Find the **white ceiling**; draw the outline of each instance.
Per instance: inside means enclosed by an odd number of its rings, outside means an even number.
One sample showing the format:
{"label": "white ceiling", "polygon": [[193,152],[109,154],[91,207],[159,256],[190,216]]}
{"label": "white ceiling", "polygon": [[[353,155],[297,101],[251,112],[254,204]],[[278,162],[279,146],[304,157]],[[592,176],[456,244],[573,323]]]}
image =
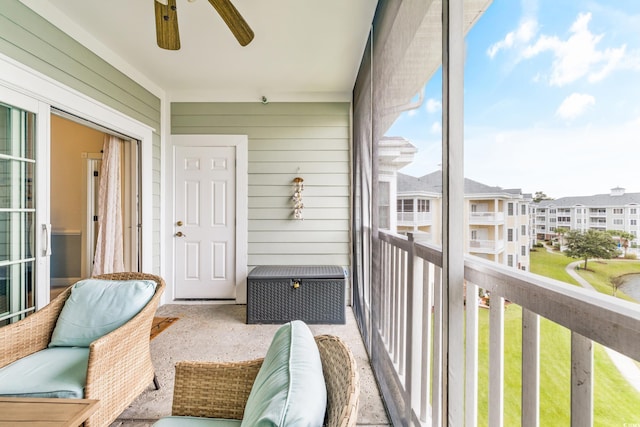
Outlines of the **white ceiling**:
{"label": "white ceiling", "polygon": [[155,35],[154,0],[20,0],[26,5],[100,55],[152,91],[175,101],[254,101],[265,95],[270,101],[327,100],[349,100],[376,6],[378,0],[233,0],[234,4],[254,31],[256,37],[247,47],[240,46],[208,0],[177,0],[177,7],[181,46],[179,51],[162,50],[157,46]]}

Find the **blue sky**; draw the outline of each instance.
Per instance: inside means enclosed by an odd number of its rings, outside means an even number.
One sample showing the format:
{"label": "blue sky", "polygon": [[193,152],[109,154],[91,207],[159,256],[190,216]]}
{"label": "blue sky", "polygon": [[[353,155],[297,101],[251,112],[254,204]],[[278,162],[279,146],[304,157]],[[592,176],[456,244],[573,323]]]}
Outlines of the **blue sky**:
{"label": "blue sky", "polygon": [[[559,0],[495,0],[468,34],[466,40],[465,79],[465,176],[480,182],[505,188],[520,188],[525,192],[542,191],[552,197],[607,193],[615,186],[625,187],[628,192],[640,192],[640,0],[594,1]],[[414,163],[401,171],[418,177],[438,169],[441,162],[441,72],[427,82],[424,105],[419,109],[403,114],[386,134],[408,138],[419,149]]]}

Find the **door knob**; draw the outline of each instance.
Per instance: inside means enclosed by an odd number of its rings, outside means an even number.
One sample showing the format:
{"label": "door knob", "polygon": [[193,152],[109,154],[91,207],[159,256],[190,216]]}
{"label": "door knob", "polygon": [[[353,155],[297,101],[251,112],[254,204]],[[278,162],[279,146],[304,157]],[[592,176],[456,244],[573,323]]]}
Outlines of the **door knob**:
{"label": "door knob", "polygon": [[175,232],[175,236],[178,237],[186,237],[186,235],[179,231],[176,234]]}
{"label": "door knob", "polygon": [[183,222],[181,221],[177,221],[176,225],[178,226],[182,226],[183,224]]}

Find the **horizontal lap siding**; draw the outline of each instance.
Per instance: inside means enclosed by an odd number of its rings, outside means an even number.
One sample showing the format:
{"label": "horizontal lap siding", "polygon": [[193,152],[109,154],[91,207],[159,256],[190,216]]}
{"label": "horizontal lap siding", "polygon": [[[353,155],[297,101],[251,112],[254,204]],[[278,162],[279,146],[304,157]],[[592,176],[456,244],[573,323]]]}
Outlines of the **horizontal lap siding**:
{"label": "horizontal lap siding", "polygon": [[37,14],[17,0],[0,0],[0,52],[5,55],[59,82],[156,130],[153,136],[153,225],[153,271],[158,273],[160,264],[160,174],[160,122],[161,100],[156,96]]}
{"label": "horizontal lap siding", "polygon": [[[248,134],[249,143],[248,236],[249,250],[248,263],[250,267],[258,265],[316,265],[325,264],[350,265],[350,178],[349,103],[173,103],[171,110],[172,134]],[[297,175],[304,179],[303,204],[303,220],[294,220],[292,203],[293,179]]]}
{"label": "horizontal lap siding", "polygon": [[160,99],[44,19],[17,0],[2,0],[0,11],[0,52],[90,97],[158,130],[160,121]]}

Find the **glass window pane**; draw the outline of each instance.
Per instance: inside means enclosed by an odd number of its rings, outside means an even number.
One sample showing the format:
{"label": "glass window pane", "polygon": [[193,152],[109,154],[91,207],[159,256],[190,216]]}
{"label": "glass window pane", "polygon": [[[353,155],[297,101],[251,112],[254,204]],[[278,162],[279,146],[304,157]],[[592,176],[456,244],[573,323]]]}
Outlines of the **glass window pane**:
{"label": "glass window pane", "polygon": [[0,326],[19,320],[32,312],[35,306],[34,282],[35,283],[33,252],[35,209],[35,114],[12,107],[0,103]]}
{"label": "glass window pane", "polygon": [[25,162],[20,160],[0,158],[0,208],[19,209],[30,209],[34,207],[34,162]]}
{"label": "glass window pane", "polygon": [[0,262],[7,261],[17,261],[30,258],[33,256],[32,248],[34,236],[33,224],[34,212],[0,212]]}
{"label": "glass window pane", "polygon": [[[0,266],[0,327],[24,317],[26,311],[35,307],[35,277],[33,273],[34,261],[30,261],[22,263]],[[11,316],[11,313],[19,313],[15,316]]]}
{"label": "glass window pane", "polygon": [[21,158],[31,159],[35,159],[35,114],[5,105],[0,104],[0,154]]}

